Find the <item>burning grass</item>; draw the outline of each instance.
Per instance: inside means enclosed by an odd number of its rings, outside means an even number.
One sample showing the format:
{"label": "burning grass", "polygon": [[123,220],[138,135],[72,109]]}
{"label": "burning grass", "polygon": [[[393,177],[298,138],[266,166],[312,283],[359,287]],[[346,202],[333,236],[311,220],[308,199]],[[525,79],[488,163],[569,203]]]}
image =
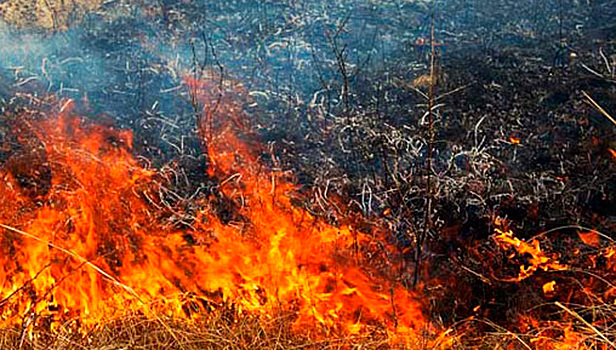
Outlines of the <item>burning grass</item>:
{"label": "burning grass", "polygon": [[[242,110],[230,99],[218,111],[228,122],[207,123],[208,176],[218,185],[194,199],[197,211],[182,213],[177,203],[168,200],[167,173],[143,167],[131,154],[132,133],[86,122],[71,114],[71,100],[58,104],[57,117],[19,115],[13,126],[23,146],[3,170],[2,201],[3,254],[1,316],[3,324],[2,340],[7,348],[97,348],[110,343],[113,347],[246,349],[303,348],[364,348],[451,349],[481,348],[486,344],[512,349],[606,349],[612,346],[615,288],[612,284],[616,246],[609,236],[593,230],[570,227],[553,230],[527,240],[517,238],[504,220],[496,220],[496,235],[474,248],[473,264],[465,266],[502,301],[471,295],[461,280],[450,280],[425,272],[426,286],[413,291],[397,281],[408,268],[402,251],[387,243],[387,232],[377,225],[362,225],[349,213],[334,226],[293,204],[295,187],[286,174],[266,169],[260,161],[258,144],[248,146],[249,135],[241,133]],[[443,292],[458,301],[481,302],[473,308],[475,315],[453,323],[437,320],[443,314]],[[211,89],[199,82],[189,82],[196,100],[212,100]],[[496,304],[517,300],[509,310]],[[182,228],[171,217],[184,215]],[[515,321],[508,327],[498,320]]]}
{"label": "burning grass", "polygon": [[[354,66],[354,44],[362,51],[366,41],[353,42],[356,18],[336,19],[309,6],[262,7],[266,22],[252,15],[259,2],[230,2],[219,6],[213,2],[104,3],[116,16],[95,12],[75,40],[88,49],[85,56],[54,41],[72,40],[67,15],[100,3],[36,1],[37,26],[54,29],[52,57],[29,57],[40,45],[9,45],[5,55],[16,58],[13,87],[0,80],[0,94],[7,98],[0,121],[0,348],[356,349],[614,349],[616,313],[616,244],[614,240],[614,163],[613,124],[613,63],[607,58],[614,45],[603,41],[599,50],[578,45],[565,63],[560,56],[546,73],[547,52],[507,46],[501,52],[477,54],[461,48],[477,33],[461,33],[440,42],[431,53],[431,62],[453,41],[458,43],[435,75],[422,70],[426,38],[405,39],[399,49],[389,40],[381,56],[400,56],[375,69],[368,53],[365,64]],[[310,66],[311,79],[269,80],[281,52],[290,53],[285,72]],[[5,20],[18,24],[26,20],[16,0],[3,3]],[[321,34],[302,31],[312,23],[322,23],[327,43],[305,43]],[[256,47],[254,72],[248,56],[254,33],[264,36]],[[375,7],[357,7],[369,17],[380,13]],[[192,33],[200,25],[211,29],[212,35]],[[398,37],[376,33],[374,41]],[[19,64],[21,60],[35,62],[33,70]],[[511,27],[502,25],[503,37],[509,38]],[[424,3],[413,8],[422,14],[429,6]],[[559,41],[559,52],[572,49]],[[99,112],[122,117],[93,116]]]}
{"label": "burning grass", "polygon": [[[411,267],[406,250],[390,243],[392,234],[381,221],[369,222],[338,203],[338,215],[328,221],[306,209],[289,173],[266,166],[264,158],[272,155],[256,141],[244,121],[246,116],[238,100],[244,93],[240,84],[229,84],[230,94],[220,94],[221,87],[206,81],[184,80],[199,113],[200,135],[204,140],[209,185],[186,199],[173,191],[172,183],[180,176],[173,163],[160,170],[145,167],[133,154],[133,132],[86,122],[72,112],[73,100],[50,102],[51,109],[39,114],[26,111],[7,117],[18,151],[11,153],[2,170],[0,216],[3,227],[0,313],[3,325],[3,340],[8,348],[96,348],[110,343],[115,347],[174,348],[348,348],[473,349],[487,346],[514,349],[608,349],[613,341],[614,265],[616,247],[610,236],[588,228],[566,227],[523,239],[503,220],[494,220],[495,234],[489,239],[469,243],[469,257],[460,261],[455,253],[447,267],[436,257],[423,264],[434,271],[421,270],[424,283],[414,290],[406,283]],[[467,309],[465,318],[452,314],[461,303]],[[467,281],[454,273],[459,270],[477,280]],[[215,121],[210,108],[217,105]]]}
{"label": "burning grass", "polygon": [[[70,332],[81,334],[88,341],[93,341],[122,325],[137,329],[147,319],[161,322],[158,329],[167,333],[143,340],[150,342],[174,340],[179,347],[183,340],[175,339],[191,321],[196,329],[203,327],[200,319],[206,314],[206,330],[220,325],[210,313],[221,305],[232,305],[230,329],[243,339],[244,333],[261,335],[261,328],[250,328],[253,319],[276,323],[277,314],[293,314],[283,326],[295,332],[310,330],[306,339],[327,339],[324,334],[331,332],[352,338],[376,328],[392,344],[413,344],[429,326],[421,311],[421,303],[414,294],[386,277],[383,269],[369,268],[379,261],[387,262],[389,271],[400,268],[381,258],[396,251],[382,240],[378,231],[364,233],[354,228],[351,222],[332,226],[290,203],[293,186],[280,174],[262,169],[253,150],[242,143],[229,123],[218,124],[208,147],[210,177],[218,182],[218,188],[197,200],[199,208],[185,228],[179,229],[167,223],[169,215],[180,215],[161,193],[166,182],[160,173],[141,167],[130,153],[132,133],[96,125],[83,125],[78,117],[70,116],[71,100],[60,105],[59,118],[44,117],[17,129],[24,133],[29,129],[29,142],[40,140],[37,146],[2,174],[5,180],[0,190],[3,237],[3,268],[0,276],[3,298],[0,311],[4,326],[22,326],[21,343],[27,333],[29,341],[40,338],[57,342]],[[38,156],[48,176],[26,187],[20,179],[32,175],[28,157]],[[186,336],[195,341],[209,341],[200,330]],[[238,111],[229,104],[221,113],[236,119]],[[202,98],[208,93],[199,85],[197,97]],[[132,316],[127,314],[143,315],[140,322]],[[263,341],[257,337],[246,344]]]}

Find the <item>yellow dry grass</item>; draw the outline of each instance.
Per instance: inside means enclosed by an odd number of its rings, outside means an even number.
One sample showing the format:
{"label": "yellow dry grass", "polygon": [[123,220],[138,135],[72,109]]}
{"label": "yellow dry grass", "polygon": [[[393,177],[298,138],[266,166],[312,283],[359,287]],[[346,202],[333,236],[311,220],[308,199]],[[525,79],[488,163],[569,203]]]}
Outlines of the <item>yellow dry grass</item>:
{"label": "yellow dry grass", "polygon": [[21,28],[28,27],[55,30],[61,30],[66,29],[71,22],[78,20],[87,12],[98,8],[103,0],[9,0],[0,4],[0,17],[7,23]]}

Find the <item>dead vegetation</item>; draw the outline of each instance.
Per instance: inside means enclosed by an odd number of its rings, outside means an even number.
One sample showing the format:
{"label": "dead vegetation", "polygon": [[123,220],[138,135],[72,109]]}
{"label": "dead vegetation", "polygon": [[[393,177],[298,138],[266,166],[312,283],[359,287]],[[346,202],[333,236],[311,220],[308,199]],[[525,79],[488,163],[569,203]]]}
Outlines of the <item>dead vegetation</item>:
{"label": "dead vegetation", "polygon": [[10,0],[3,2],[0,6],[0,15],[6,23],[22,28],[38,28],[50,30],[64,30],[80,21],[85,13],[95,10],[99,7],[102,1],[96,0],[71,0],[67,1],[61,0]]}
{"label": "dead vegetation", "polygon": [[245,350],[260,349],[267,350],[292,348],[301,349],[325,349],[348,348],[381,349],[387,346],[386,336],[378,331],[362,336],[353,337],[336,335],[332,330],[329,337],[320,340],[311,339],[310,332],[298,332],[290,327],[293,315],[284,315],[265,320],[250,315],[242,314],[230,308],[213,311],[206,317],[189,321],[180,319],[175,320],[162,317],[157,321],[138,315],[128,315],[120,319],[101,324],[91,329],[78,328],[78,320],[68,322],[59,329],[50,330],[38,329],[27,331],[19,329],[4,329],[0,334],[0,343],[3,349],[100,349],[182,349],[187,350],[196,349]]}

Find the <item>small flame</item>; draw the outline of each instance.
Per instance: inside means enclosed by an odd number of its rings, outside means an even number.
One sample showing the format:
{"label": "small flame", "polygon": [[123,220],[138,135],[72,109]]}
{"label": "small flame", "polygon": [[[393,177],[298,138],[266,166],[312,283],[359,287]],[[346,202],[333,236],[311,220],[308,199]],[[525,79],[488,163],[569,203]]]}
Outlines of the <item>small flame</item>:
{"label": "small flame", "polygon": [[554,288],[556,284],[556,282],[554,281],[550,281],[552,282],[545,283],[542,288],[545,295],[551,292],[554,292]]}
{"label": "small flame", "polygon": [[518,255],[522,256],[526,256],[527,264],[520,266],[520,272],[518,276],[510,279],[508,281],[521,281],[531,276],[538,270],[548,271],[549,270],[566,270],[568,266],[560,264],[555,257],[549,257],[542,251],[538,240],[532,240],[529,242],[524,241],[514,236],[513,232],[507,228],[506,221],[499,219],[494,222],[500,227],[495,228],[496,234],[494,238],[503,246],[513,248]]}

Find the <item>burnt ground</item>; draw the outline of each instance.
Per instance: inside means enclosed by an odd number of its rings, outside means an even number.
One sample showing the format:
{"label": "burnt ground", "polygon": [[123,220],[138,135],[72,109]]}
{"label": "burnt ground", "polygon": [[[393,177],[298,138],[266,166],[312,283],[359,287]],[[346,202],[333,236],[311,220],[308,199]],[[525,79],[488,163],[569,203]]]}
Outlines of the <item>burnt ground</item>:
{"label": "burnt ground", "polygon": [[[614,42],[597,39],[574,50],[556,47],[538,48],[507,48],[489,51],[479,56],[468,52],[450,56],[444,65],[450,80],[456,84],[471,82],[470,86],[448,100],[444,113],[452,117],[443,120],[439,136],[448,144],[458,142],[469,145],[479,140],[492,160],[483,174],[478,174],[452,197],[443,196],[439,201],[439,216],[444,222],[444,234],[433,239],[434,259],[439,267],[435,274],[447,280],[456,280],[454,290],[465,297],[452,299],[450,304],[439,303],[438,309],[453,310],[453,318],[478,314],[508,323],[514,313],[550,301],[536,289],[555,276],[540,273],[526,281],[515,283],[501,281],[518,273],[508,269],[508,260],[495,253],[489,242],[495,216],[507,218],[517,237],[529,239],[548,231],[549,242],[543,242],[548,248],[564,257],[584,245],[577,239],[578,225],[611,235],[616,227],[616,190],[615,159],[610,150],[614,148],[615,125],[588,103],[584,92],[611,111],[615,108],[616,90],[613,78],[591,72],[586,61],[599,61],[598,48],[614,47]],[[474,161],[467,156],[459,156],[461,164],[468,169]],[[470,310],[477,305],[486,306],[487,310],[477,312]],[[458,276],[448,276],[453,270]],[[512,143],[513,139],[519,139],[519,144]]]}

